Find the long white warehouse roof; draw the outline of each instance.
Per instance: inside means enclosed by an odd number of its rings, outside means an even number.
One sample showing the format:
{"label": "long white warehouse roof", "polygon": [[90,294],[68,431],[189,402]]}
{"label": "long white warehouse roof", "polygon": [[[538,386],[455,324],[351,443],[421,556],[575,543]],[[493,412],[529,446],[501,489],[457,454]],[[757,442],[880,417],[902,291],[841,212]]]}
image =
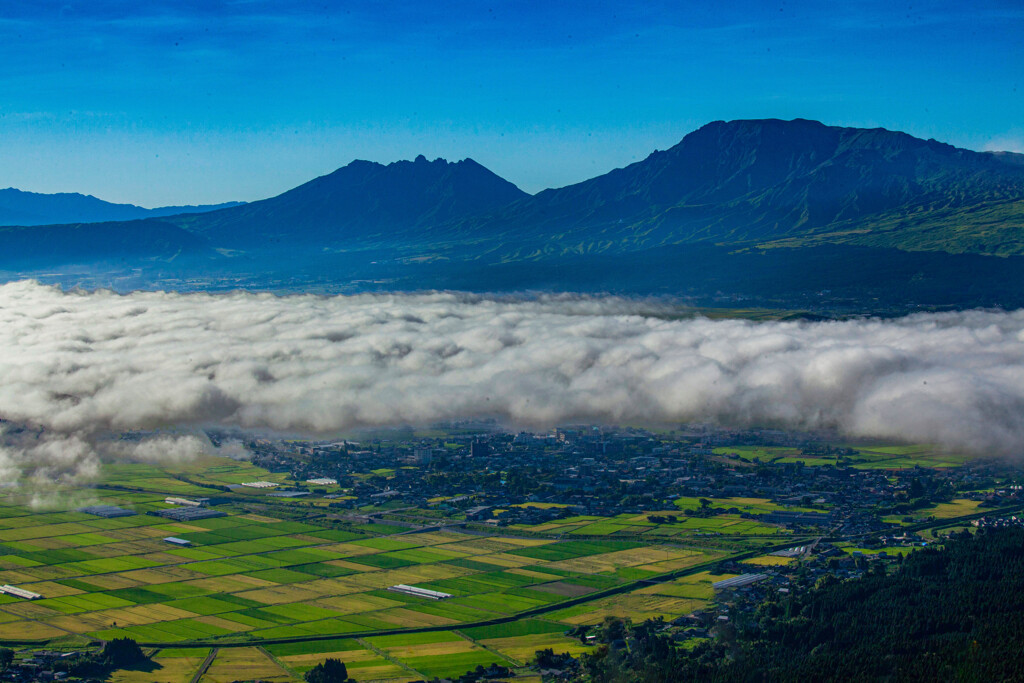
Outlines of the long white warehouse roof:
{"label": "long white warehouse roof", "polygon": [[31,591],[13,586],[14,585],[5,584],[0,587],[0,592],[22,598],[31,600],[35,599],[42,598],[42,595]]}
{"label": "long white warehouse roof", "polygon": [[390,586],[387,590],[434,600],[438,600],[452,597],[452,595],[447,593],[402,584]]}
{"label": "long white warehouse roof", "polygon": [[768,574],[744,574],[717,582],[712,584],[715,590],[742,587],[768,578]]}

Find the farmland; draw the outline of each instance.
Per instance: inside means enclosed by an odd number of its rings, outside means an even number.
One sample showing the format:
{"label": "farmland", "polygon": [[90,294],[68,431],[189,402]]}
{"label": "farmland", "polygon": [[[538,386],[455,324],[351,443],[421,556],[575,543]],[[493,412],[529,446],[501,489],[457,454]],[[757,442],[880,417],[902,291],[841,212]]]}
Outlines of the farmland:
{"label": "farmland", "polygon": [[[588,516],[567,517],[547,524],[527,526],[513,524],[512,529],[525,530],[556,536],[563,535],[625,537],[643,536],[647,539],[681,537],[697,534],[724,534],[740,536],[757,536],[776,537],[781,531],[779,527],[760,523],[742,517],[738,514],[724,514],[706,518],[694,517],[681,517],[669,525],[663,525],[650,521],[651,515],[664,515],[664,512],[637,514],[625,514],[612,517]],[[722,501],[715,501],[715,507],[722,509],[733,507],[726,499]],[[692,507],[700,507],[695,503]]]}
{"label": "farmland", "polygon": [[[657,543],[646,545],[625,541],[567,541],[493,536],[483,537],[450,531],[380,537],[234,510],[228,516],[180,523],[144,513],[168,508],[159,495],[95,490],[96,501],[132,509],[136,515],[108,519],[76,511],[32,512],[16,494],[0,498],[0,580],[42,594],[42,600],[26,601],[0,596],[0,640],[43,640],[78,635],[107,640],[121,636],[152,644],[255,642],[482,622],[551,606],[645,576],[652,576],[712,561],[720,554]],[[402,583],[447,592],[453,598],[436,603],[387,591],[387,587]],[[162,540],[169,535],[191,541],[190,547],[177,547]],[[427,654],[406,655],[418,666]],[[583,613],[574,613],[565,623],[580,623]],[[502,643],[512,653],[522,643]],[[472,647],[458,656],[469,661]]]}
{"label": "farmland", "polygon": [[848,448],[857,452],[852,455],[844,456],[829,453],[815,454],[802,452],[799,448],[787,447],[733,446],[714,448],[714,454],[719,456],[734,457],[747,462],[760,462],[776,464],[790,464],[801,463],[807,466],[839,465],[840,461],[860,469],[907,469],[915,467],[949,468],[960,466],[974,458],[968,455],[951,452],[935,445],[924,444],[910,445],[878,442],[839,443],[838,448]]}

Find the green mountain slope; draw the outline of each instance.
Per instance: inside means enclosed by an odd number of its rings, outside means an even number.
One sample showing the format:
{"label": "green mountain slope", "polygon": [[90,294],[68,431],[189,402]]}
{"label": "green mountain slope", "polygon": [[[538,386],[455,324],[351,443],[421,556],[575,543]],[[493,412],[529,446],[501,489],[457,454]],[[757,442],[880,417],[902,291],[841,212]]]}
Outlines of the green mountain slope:
{"label": "green mountain slope", "polygon": [[685,137],[679,144],[642,161],[585,182],[527,197],[485,217],[475,217],[454,227],[452,236],[488,236],[506,243],[515,235],[515,250],[500,249],[511,258],[600,251],[625,251],[667,244],[702,242],[741,246],[764,244],[855,244],[905,249],[994,254],[1024,253],[1020,228],[1024,223],[1024,168],[1017,155],[978,153],[888,130],[829,127],[814,121],[755,120],[711,123]]}

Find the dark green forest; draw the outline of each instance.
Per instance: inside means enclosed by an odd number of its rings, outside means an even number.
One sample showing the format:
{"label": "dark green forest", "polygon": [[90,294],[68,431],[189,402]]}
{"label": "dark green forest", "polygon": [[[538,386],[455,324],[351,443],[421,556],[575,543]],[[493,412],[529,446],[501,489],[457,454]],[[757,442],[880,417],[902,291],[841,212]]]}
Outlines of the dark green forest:
{"label": "dark green forest", "polygon": [[819,581],[812,590],[764,601],[753,615],[736,615],[729,624],[719,627],[715,638],[687,651],[675,644],[656,621],[637,625],[611,620],[600,629],[598,651],[584,658],[578,679],[599,682],[754,681],[1024,681],[1024,529],[1012,528],[957,534],[941,549],[928,548],[911,554],[896,570],[871,572],[864,578],[841,581],[830,577]]}

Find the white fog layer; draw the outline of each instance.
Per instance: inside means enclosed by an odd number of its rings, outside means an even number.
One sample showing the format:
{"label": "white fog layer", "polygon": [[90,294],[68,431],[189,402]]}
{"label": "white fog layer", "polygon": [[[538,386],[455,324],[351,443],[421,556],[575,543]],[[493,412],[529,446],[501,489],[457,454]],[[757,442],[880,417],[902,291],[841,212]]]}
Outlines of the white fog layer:
{"label": "white fog layer", "polygon": [[847,435],[936,443],[981,454],[1019,454],[1024,436],[1024,313],[972,312],[917,315],[886,321],[752,323],[738,320],[668,319],[652,316],[652,304],[613,299],[555,297],[524,302],[455,294],[276,297],[272,295],[70,292],[25,281],[0,286],[0,419],[0,482],[24,476],[92,476],[101,457],[154,460],[181,458],[205,448],[200,438],[167,436],[139,443],[109,441],[105,435],[126,430],[226,425],[322,434],[358,427],[492,416],[516,425],[542,428],[568,421],[643,423],[710,421],[732,426],[759,425],[799,429],[834,428]]}

